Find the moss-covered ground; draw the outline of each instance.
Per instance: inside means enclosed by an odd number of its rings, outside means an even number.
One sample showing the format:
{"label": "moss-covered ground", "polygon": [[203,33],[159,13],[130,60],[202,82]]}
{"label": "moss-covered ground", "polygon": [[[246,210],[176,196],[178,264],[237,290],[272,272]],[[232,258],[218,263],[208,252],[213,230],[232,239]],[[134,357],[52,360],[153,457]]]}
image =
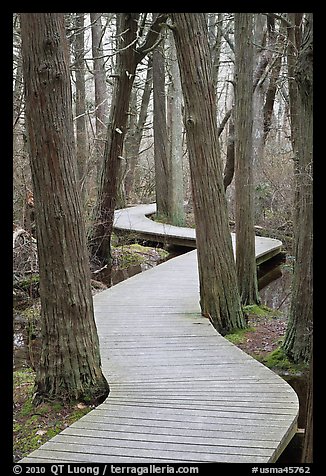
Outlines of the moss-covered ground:
{"label": "moss-covered ground", "polygon": [[14,372],[13,384],[13,402],[14,406],[13,411],[13,443],[14,461],[17,461],[24,457],[87,413],[93,408],[79,402],[75,402],[68,404],[53,401],[36,406],[32,403],[35,374],[30,368],[23,368]]}

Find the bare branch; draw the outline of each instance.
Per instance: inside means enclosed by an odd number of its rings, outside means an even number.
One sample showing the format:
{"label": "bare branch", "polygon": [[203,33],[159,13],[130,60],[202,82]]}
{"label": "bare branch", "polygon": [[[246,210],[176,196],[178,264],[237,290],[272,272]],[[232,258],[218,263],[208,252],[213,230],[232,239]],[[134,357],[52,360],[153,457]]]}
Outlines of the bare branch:
{"label": "bare branch", "polygon": [[233,110],[233,105],[225,114],[225,115],[222,121],[221,122],[220,126],[218,128],[218,136],[220,136],[224,129],[226,124],[228,121],[231,115]]}
{"label": "bare branch", "polygon": [[286,18],[281,15],[274,13],[261,13],[264,15],[277,19],[282,21],[286,27],[291,27],[295,26],[289,22]]}
{"label": "bare branch", "polygon": [[140,58],[139,63],[143,58],[152,48],[158,44],[158,38],[160,34],[162,27],[164,26],[169,15],[166,13],[159,13],[156,18],[153,22],[148,32],[143,44],[136,49],[137,53]]}

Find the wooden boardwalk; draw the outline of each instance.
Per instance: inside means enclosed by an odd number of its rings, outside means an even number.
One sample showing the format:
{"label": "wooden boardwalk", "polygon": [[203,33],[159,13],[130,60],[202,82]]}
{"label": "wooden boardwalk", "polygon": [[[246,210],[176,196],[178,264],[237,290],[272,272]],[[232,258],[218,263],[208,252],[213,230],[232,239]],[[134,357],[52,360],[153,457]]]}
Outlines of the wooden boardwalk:
{"label": "wooden boardwalk", "polygon": [[[114,224],[115,232],[135,238],[136,237],[144,240],[184,246],[192,249],[196,249],[196,236],[195,229],[164,224],[155,222],[146,216],[156,213],[156,203],[153,204],[145,204],[127,208],[116,211]],[[256,250],[256,256],[257,264],[260,264],[281,252],[282,242],[276,239],[262,237],[256,236],[255,242]],[[231,233],[233,245],[235,248],[235,234]]]}
{"label": "wooden boardwalk", "polygon": [[[275,462],[295,433],[297,428],[298,400],[296,393],[284,380],[219,335],[208,321],[200,315],[196,251],[191,251],[125,281],[94,296],[95,312],[101,346],[102,366],[111,387],[110,395],[105,402],[21,461],[28,463],[57,462],[152,463],[243,462],[253,463]],[[265,255],[271,252],[266,243]]]}

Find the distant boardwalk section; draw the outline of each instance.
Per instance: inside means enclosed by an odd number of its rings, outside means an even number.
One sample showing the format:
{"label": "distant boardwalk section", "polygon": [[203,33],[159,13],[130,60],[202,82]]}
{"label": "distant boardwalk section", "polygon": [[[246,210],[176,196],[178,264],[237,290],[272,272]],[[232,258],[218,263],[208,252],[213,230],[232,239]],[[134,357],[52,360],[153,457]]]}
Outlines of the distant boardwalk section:
{"label": "distant boardwalk section", "polygon": [[[127,235],[150,241],[155,241],[168,244],[173,244],[191,248],[196,248],[196,236],[195,229],[175,226],[168,224],[158,223],[147,217],[156,213],[156,203],[152,204],[144,204],[115,211],[114,227],[116,233]],[[269,259],[281,251],[282,242],[276,239],[256,236],[255,240],[256,254],[256,260],[258,264]],[[233,246],[235,246],[235,234],[231,232]]]}
{"label": "distant boardwalk section", "polygon": [[[264,463],[275,462],[296,432],[299,405],[296,393],[283,379],[219,335],[207,319],[200,315],[197,264],[197,252],[194,250],[120,283],[94,297],[95,314],[100,340],[103,369],[110,383],[111,393],[105,402],[25,458],[22,463],[98,462],[111,463],[188,463],[211,462]],[[147,211],[154,209],[151,204],[142,207],[142,213],[117,211],[115,226],[127,227],[129,219],[129,231],[154,233],[149,227],[144,230]],[[256,254],[259,260],[282,245],[276,240],[271,240],[269,249],[266,242],[256,242]],[[189,234],[185,239],[195,240],[194,230],[188,230]],[[175,227],[171,227],[167,236],[173,235]],[[182,239],[183,231],[178,230],[178,237]]]}

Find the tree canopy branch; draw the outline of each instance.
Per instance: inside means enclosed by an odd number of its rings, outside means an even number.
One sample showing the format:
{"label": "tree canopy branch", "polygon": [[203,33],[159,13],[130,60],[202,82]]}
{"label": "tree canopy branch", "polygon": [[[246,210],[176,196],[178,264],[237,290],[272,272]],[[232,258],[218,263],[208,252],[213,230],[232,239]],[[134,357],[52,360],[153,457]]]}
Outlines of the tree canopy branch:
{"label": "tree canopy branch", "polygon": [[158,41],[158,37],[163,26],[166,22],[168,15],[167,13],[159,13],[153,22],[146,36],[144,43],[137,48],[137,53],[140,58],[140,60],[144,58],[147,53],[155,46],[157,45]]}

